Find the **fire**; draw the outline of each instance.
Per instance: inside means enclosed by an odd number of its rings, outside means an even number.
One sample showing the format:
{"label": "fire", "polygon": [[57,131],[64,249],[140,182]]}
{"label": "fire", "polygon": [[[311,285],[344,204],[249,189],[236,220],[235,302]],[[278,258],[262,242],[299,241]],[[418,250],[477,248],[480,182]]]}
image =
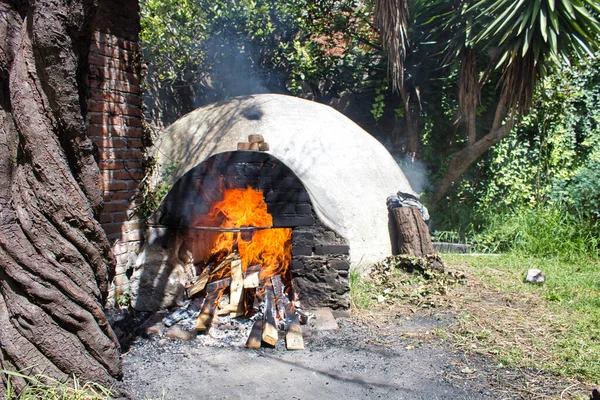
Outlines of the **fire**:
{"label": "fire", "polygon": [[[261,279],[265,279],[276,274],[284,275],[291,261],[291,235],[292,229],[288,228],[255,229],[250,239],[247,234],[239,232],[220,232],[208,254],[207,261],[210,255],[219,254],[226,256],[232,252],[236,245],[242,262],[244,272],[249,265],[262,264]],[[209,212],[205,217],[214,226],[224,228],[269,227],[273,225],[272,216],[268,213],[262,190],[257,190],[250,187],[244,189],[223,189],[224,197],[222,201],[213,203]]]}

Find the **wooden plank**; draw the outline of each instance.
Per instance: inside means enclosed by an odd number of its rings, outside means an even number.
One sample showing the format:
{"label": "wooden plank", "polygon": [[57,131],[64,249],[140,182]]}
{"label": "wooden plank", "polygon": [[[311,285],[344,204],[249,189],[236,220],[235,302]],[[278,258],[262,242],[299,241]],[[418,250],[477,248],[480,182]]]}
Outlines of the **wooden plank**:
{"label": "wooden plank", "polygon": [[260,283],[260,274],[262,266],[258,264],[248,266],[244,273],[244,277],[243,288],[257,288]]}
{"label": "wooden plank", "polygon": [[253,349],[257,349],[261,347],[262,336],[264,323],[262,319],[258,319],[260,320],[256,320],[252,328],[249,336],[245,346],[247,348]]}
{"label": "wooden plank", "polygon": [[273,286],[275,297],[277,301],[277,308],[282,316],[284,316],[288,323],[287,326],[285,341],[286,339],[286,348],[289,350],[303,350],[304,348],[302,329],[300,325],[300,319],[295,310],[293,303],[290,301],[285,293],[283,282],[280,275],[274,275],[271,279]]}
{"label": "wooden plank", "polygon": [[243,299],[243,294],[244,278],[242,270],[242,264],[241,260],[234,260],[231,264],[231,274],[230,299],[230,303],[231,317],[234,318],[245,314]]}
{"label": "wooden plank", "polygon": [[259,286],[260,280],[260,272],[253,272],[251,273],[246,275],[243,282],[243,287],[246,288],[256,288]]}
{"label": "wooden plank", "polygon": [[277,311],[280,318],[286,318],[286,310],[285,312],[286,305],[290,302],[286,295],[284,289],[284,285],[282,279],[280,275],[275,275],[271,277],[271,282],[272,282]]}
{"label": "wooden plank", "polygon": [[303,336],[302,329],[300,325],[299,316],[294,313],[291,317],[288,326],[285,339],[286,341],[286,348],[289,350],[303,350],[304,348]]}
{"label": "wooden plank", "polygon": [[264,322],[264,326],[262,336],[262,340],[266,343],[274,347],[278,339],[278,331],[276,326],[275,317],[275,305],[273,287],[270,285],[266,285],[264,290],[265,294],[265,303]]}
{"label": "wooden plank", "polygon": [[204,290],[208,281],[210,273],[210,266],[206,266],[202,272],[199,277],[190,287],[186,288],[186,298],[190,298],[196,294]]}
{"label": "wooden plank", "polygon": [[202,333],[207,332],[211,324],[218,304],[218,300],[227,286],[224,282],[226,280],[220,280],[219,284],[214,284],[214,290],[209,291],[205,300],[201,313],[198,318],[195,327],[198,332]]}
{"label": "wooden plank", "polygon": [[215,273],[230,264],[234,261],[240,259],[239,253],[234,252],[230,254],[213,269],[210,264],[206,266],[197,280],[190,286],[186,288],[186,294],[187,298],[191,298],[198,293],[202,292],[206,287],[208,292],[209,291],[206,286],[210,278],[210,275]]}

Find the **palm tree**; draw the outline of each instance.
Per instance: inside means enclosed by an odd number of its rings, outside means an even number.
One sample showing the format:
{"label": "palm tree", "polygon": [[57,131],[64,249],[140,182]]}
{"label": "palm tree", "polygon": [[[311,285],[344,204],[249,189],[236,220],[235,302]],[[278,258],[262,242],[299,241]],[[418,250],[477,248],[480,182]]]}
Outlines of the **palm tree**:
{"label": "palm tree", "polygon": [[[378,0],[376,5],[377,19],[385,46],[389,53],[390,70],[395,87],[403,88],[404,57],[410,44],[408,34],[411,30],[406,16],[414,4],[422,8],[425,3],[430,15],[428,29],[431,33],[429,40],[445,41],[443,56],[428,53],[427,57],[440,56],[440,65],[453,63],[458,65],[459,108],[456,123],[465,125],[467,136],[464,147],[451,158],[446,171],[437,188],[435,199],[440,200],[456,180],[480,157],[509,133],[512,128],[529,110],[533,93],[539,80],[560,63],[581,60],[593,55],[599,44],[600,25],[594,15],[600,13],[600,4],[593,0],[481,0],[476,2],[465,0],[423,2],[419,0],[409,4],[408,0]],[[483,85],[495,83],[500,89],[492,125],[488,132],[477,132],[476,112],[479,102],[479,93]]]}

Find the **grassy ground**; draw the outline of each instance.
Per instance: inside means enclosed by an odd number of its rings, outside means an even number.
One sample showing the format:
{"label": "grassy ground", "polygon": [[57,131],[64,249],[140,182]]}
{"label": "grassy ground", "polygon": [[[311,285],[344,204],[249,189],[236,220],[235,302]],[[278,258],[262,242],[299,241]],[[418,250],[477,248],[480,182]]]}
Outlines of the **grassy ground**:
{"label": "grassy ground", "polygon": [[[0,370],[0,374],[4,374],[8,380],[8,387],[5,395],[5,399],[10,400],[104,400],[111,399],[113,394],[111,390],[95,383],[86,383],[82,384],[76,379],[63,383],[43,375],[30,376],[20,373],[2,370]],[[26,384],[25,388],[18,393],[13,390],[11,382],[19,380]]]}
{"label": "grassy ground", "polygon": [[[467,256],[447,255],[443,257],[450,273],[409,274],[389,261],[376,267],[369,277],[352,276],[353,307],[359,314],[370,308],[401,310],[429,309],[446,310],[455,316],[454,323],[437,331],[437,336],[443,338],[462,350],[486,355],[500,365],[516,368],[527,367],[545,371],[551,376],[573,382],[568,392],[576,398],[589,395],[589,388],[600,383],[600,266],[597,261],[570,262],[553,259],[534,258],[511,254],[499,256]],[[545,284],[538,286],[525,283],[524,278],[528,268],[539,268],[548,276]]]}

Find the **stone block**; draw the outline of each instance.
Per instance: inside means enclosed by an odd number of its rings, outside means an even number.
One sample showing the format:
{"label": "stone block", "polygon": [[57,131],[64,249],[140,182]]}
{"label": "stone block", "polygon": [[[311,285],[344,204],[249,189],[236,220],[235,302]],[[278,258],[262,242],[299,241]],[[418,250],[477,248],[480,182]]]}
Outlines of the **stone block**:
{"label": "stone block", "polygon": [[350,267],[349,263],[347,261],[343,260],[332,260],[328,261],[328,264],[331,268],[342,271],[348,271]]}
{"label": "stone block", "polygon": [[303,263],[301,261],[297,260],[292,260],[292,265],[291,263],[292,271],[297,272],[303,271],[305,267]]}
{"label": "stone block", "polygon": [[281,203],[279,204],[269,204],[268,207],[268,211],[272,216],[286,214],[291,214],[295,213],[296,209],[296,208],[295,204],[291,203]]}
{"label": "stone block", "polygon": [[311,204],[309,203],[303,203],[301,204],[297,204],[296,207],[296,213],[299,214],[312,214],[313,210]]}
{"label": "stone block", "polygon": [[310,256],[313,254],[313,250],[312,247],[311,247],[292,246],[292,256]]}
{"label": "stone block", "polygon": [[296,216],[279,216],[273,218],[273,226],[278,227],[288,227],[305,226],[309,226],[315,224],[315,220],[314,216],[310,215],[300,215]]}
{"label": "stone block", "polygon": [[319,244],[315,246],[315,254],[319,255],[334,254],[349,254],[349,246],[342,244]]}
{"label": "stone block", "polygon": [[315,319],[311,322],[312,328],[318,331],[335,331],[339,330],[339,326],[336,321],[334,317],[330,308],[321,308],[314,311]]}

